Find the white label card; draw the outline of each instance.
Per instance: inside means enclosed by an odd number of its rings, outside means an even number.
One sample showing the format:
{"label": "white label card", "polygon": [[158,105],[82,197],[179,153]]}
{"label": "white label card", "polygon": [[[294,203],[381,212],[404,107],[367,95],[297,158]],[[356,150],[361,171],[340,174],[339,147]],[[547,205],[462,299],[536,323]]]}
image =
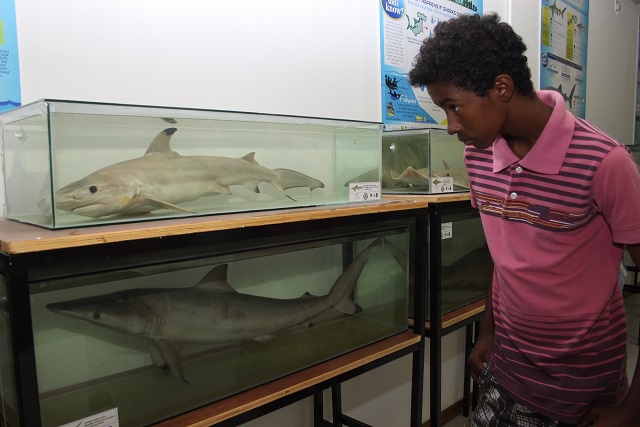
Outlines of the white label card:
{"label": "white label card", "polygon": [[373,201],[381,199],[381,186],[380,182],[363,182],[359,183],[349,183],[349,202],[358,201]]}
{"label": "white label card", "polygon": [[449,223],[442,223],[441,226],[441,240],[453,238],[452,222],[447,222]]}
{"label": "white label card", "polygon": [[436,177],[431,179],[431,194],[440,193],[444,193],[453,192],[453,177]]}
{"label": "white label card", "polygon": [[118,414],[117,408],[109,410],[69,423],[65,424],[59,427],[119,427]]}

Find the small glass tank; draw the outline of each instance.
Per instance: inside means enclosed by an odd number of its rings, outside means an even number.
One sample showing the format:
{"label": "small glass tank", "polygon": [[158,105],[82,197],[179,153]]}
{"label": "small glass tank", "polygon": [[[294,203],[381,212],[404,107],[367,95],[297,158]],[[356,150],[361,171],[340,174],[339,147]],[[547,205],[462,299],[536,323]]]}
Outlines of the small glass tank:
{"label": "small glass tank", "polygon": [[[377,123],[233,112],[48,100],[43,100],[0,114],[6,197],[6,216],[11,219],[54,229],[190,216],[335,204],[379,199],[381,125]],[[362,199],[354,197],[348,184],[365,171],[369,172],[366,180],[377,183],[378,192],[370,192]]]}
{"label": "small glass tank", "polygon": [[[156,254],[115,253],[106,259],[88,259],[80,263],[71,259],[58,264],[46,264],[29,270],[29,310],[31,314],[38,401],[42,426],[53,427],[73,423],[103,411],[115,411],[122,427],[149,425],[249,389],[407,330],[410,227],[397,222],[360,225],[280,237],[206,243],[206,248],[184,247]],[[0,315],[0,365],[4,420],[14,420],[10,413],[18,413],[7,314],[2,304]],[[0,297],[6,294],[6,276],[0,276]]]}
{"label": "small glass tank", "polygon": [[456,310],[486,297],[491,286],[493,275],[493,262],[486,241],[479,214],[474,208],[468,208],[468,210],[454,211],[449,212],[443,210],[442,220],[441,261],[441,310],[443,314]]}
{"label": "small glass tank", "polygon": [[635,161],[639,168],[640,168],[640,145],[627,145],[627,147],[630,151],[633,156]]}
{"label": "small glass tank", "polygon": [[[433,287],[440,287],[440,311],[443,315],[462,308],[487,297],[493,279],[493,264],[484,233],[478,211],[470,206],[463,208],[441,208],[441,227],[439,247],[440,259],[440,264],[436,264],[433,257],[429,257],[428,288],[426,294],[427,321],[431,321],[431,298]],[[433,272],[438,270],[439,281],[433,281]],[[430,250],[436,250],[432,241],[430,245]],[[414,292],[410,292],[411,299]],[[413,307],[412,300],[409,307]],[[437,226],[436,223],[429,226]]]}
{"label": "small glass tank", "polygon": [[455,137],[440,129],[416,129],[384,132],[382,136],[382,161],[381,184],[383,193],[394,194],[437,194],[469,191],[469,179],[463,159],[464,144]]}

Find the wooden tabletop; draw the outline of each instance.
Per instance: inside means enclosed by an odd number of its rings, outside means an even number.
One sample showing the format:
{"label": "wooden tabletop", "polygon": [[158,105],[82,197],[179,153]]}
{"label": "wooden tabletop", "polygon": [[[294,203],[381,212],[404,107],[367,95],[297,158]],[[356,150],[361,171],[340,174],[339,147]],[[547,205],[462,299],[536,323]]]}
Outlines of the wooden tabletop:
{"label": "wooden tabletop", "polygon": [[421,338],[410,330],[402,333],[306,369],[274,381],[204,407],[155,425],[159,427],[204,427],[216,424],[248,411],[336,377],[341,374],[354,370],[367,364],[420,342]]}
{"label": "wooden tabletop", "polygon": [[347,216],[400,211],[427,207],[429,203],[451,202],[470,199],[468,193],[453,193],[445,195],[386,195],[379,201],[276,210],[244,212],[218,215],[191,217],[154,221],[119,224],[70,229],[52,230],[3,218],[0,218],[0,252],[8,254],[18,254],[65,248],[86,246],[148,238],[155,238],[204,232],[323,219],[343,217]]}

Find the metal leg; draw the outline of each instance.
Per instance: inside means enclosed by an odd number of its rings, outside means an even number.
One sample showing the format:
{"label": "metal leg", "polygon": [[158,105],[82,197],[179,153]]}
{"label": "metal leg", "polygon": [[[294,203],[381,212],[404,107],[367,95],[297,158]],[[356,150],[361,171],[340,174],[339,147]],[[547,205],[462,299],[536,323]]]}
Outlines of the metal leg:
{"label": "metal leg", "polygon": [[464,371],[464,380],[463,403],[463,410],[462,412],[464,417],[468,417],[471,397],[470,395],[471,379],[470,369],[467,362],[469,356],[472,350],[473,346],[473,323],[471,323],[466,326],[465,339],[465,348]]}
{"label": "metal leg", "polygon": [[[474,380],[473,384],[472,389],[473,387],[472,396],[472,410],[475,410],[477,406],[479,398],[479,386]],[[479,335],[480,329],[481,320],[477,320],[474,324],[474,340],[473,338],[474,346],[477,341]]]}

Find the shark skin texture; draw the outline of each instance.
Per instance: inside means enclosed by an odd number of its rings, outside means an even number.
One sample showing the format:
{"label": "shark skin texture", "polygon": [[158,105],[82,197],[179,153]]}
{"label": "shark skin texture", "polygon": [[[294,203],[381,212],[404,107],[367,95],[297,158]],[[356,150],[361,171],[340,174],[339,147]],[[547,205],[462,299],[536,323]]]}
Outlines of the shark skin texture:
{"label": "shark skin texture", "polygon": [[231,195],[230,185],[241,185],[258,194],[258,183],[268,182],[284,196],[294,201],[284,190],[297,187],[307,187],[311,190],[324,187],[323,182],[294,170],[278,168],[272,170],[257,164],[253,152],[239,158],[212,156],[183,156],[171,150],[170,140],[177,128],[167,128],[156,136],[142,157],[124,161],[100,169],[79,180],[60,188],[56,193],[55,208],[82,216],[94,218],[120,214],[142,214],[161,209],[165,209],[188,213],[197,213],[178,205],[207,196],[222,194]]}
{"label": "shark skin texture", "polygon": [[314,296],[308,293],[296,299],[277,299],[238,293],[227,283],[227,264],[216,265],[193,287],[177,288],[133,289],[97,296],[53,303],[46,306],[50,311],[126,334],[138,336],[147,340],[154,363],[163,370],[168,370],[184,383],[188,383],[184,375],[180,360],[181,352],[185,344],[220,344],[252,340],[263,341],[278,333],[300,325],[310,326],[312,320],[325,311],[333,308],[349,316],[362,310],[353,300],[353,291],[363,270],[371,256],[377,251],[391,244],[381,237],[370,244],[359,254],[336,280],[328,294],[323,296]]}

